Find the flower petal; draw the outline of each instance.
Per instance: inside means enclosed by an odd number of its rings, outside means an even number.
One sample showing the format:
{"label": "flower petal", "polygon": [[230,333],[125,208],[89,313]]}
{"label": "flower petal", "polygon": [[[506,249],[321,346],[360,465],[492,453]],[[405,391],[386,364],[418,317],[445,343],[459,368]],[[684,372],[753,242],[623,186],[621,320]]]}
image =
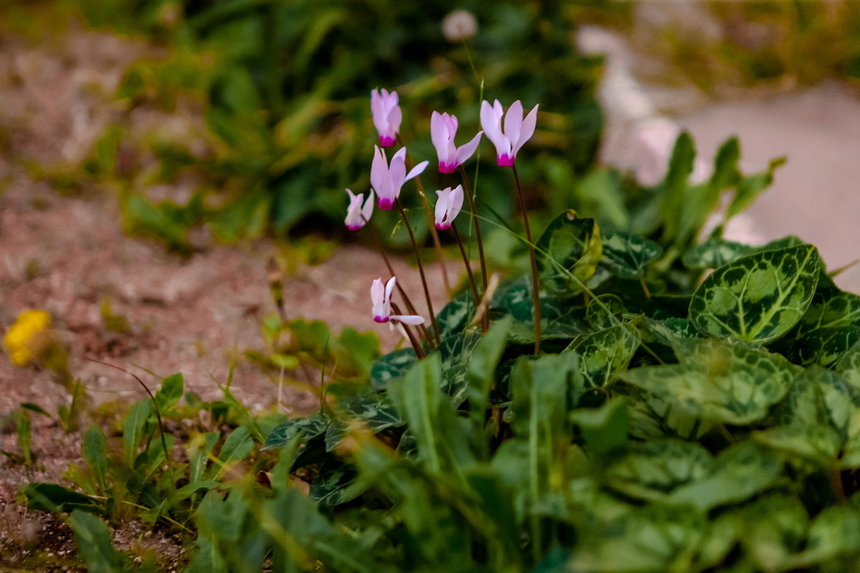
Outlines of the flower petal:
{"label": "flower petal", "polygon": [[390,318],[404,324],[411,325],[416,325],[424,323],[426,321],[423,317],[416,315],[391,315]]}
{"label": "flower petal", "polygon": [[425,170],[429,163],[429,161],[425,160],[414,167],[405,177],[404,181],[409,180],[421,174]]}
{"label": "flower petal", "polygon": [[522,146],[533,136],[536,126],[536,122],[538,110],[538,105],[536,105],[523,120],[521,130],[518,138],[514,144],[512,153],[515,155]]}
{"label": "flower petal", "polygon": [[[517,99],[508,109],[504,121],[504,133],[511,143],[512,147],[519,140],[523,119],[523,108],[521,102]],[[511,154],[515,154],[514,150]]]}
{"label": "flower petal", "polygon": [[473,155],[479,144],[484,131],[479,131],[477,135],[470,141],[457,149],[454,160],[456,166],[462,165],[464,163]]}

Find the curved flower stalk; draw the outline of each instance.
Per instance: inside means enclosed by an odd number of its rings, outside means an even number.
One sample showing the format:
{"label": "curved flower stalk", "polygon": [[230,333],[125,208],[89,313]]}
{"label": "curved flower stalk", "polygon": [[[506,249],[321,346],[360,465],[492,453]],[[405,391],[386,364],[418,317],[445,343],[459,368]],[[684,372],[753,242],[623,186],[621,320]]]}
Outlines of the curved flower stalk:
{"label": "curved flower stalk", "polygon": [[453,189],[449,187],[443,190],[436,191],[438,198],[435,208],[435,225],[437,229],[442,230],[450,229],[454,220],[462,208],[464,198],[463,185],[459,185]]}
{"label": "curved flower stalk", "polygon": [[[488,101],[483,101],[480,112],[481,126],[486,136],[495,146],[497,153],[497,166],[514,166],[517,152],[532,136],[535,130],[538,106],[534,107],[524,119],[522,103],[518,100],[514,102],[505,113],[500,102],[496,99],[491,107]],[[501,125],[504,116],[504,126]]]}
{"label": "curved flower stalk", "polygon": [[395,144],[397,136],[402,119],[402,113],[398,101],[399,99],[396,91],[389,92],[385,89],[379,90],[374,89],[371,93],[371,109],[373,122],[379,134],[380,147],[391,147]]}
{"label": "curved flower stalk", "polygon": [[457,148],[454,141],[458,127],[458,121],[455,116],[434,111],[431,116],[431,140],[437,152],[439,161],[438,168],[441,173],[452,173],[473,155],[479,144],[483,132],[479,132],[471,141]]}
{"label": "curved flower stalk", "polygon": [[392,309],[391,296],[396,284],[396,277],[392,277],[384,286],[380,278],[374,280],[371,289],[371,297],[373,305],[372,310],[374,321],[378,323],[384,323],[392,321],[410,325],[416,325],[424,323],[424,318],[417,315],[407,315],[391,314]]}
{"label": "curved flower stalk", "polygon": [[407,174],[405,162],[407,151],[405,147],[396,152],[389,165],[384,152],[376,145],[370,175],[371,186],[378,196],[378,208],[385,210],[390,210],[399,196],[403,183],[421,174],[430,162],[424,161],[418,164]]}
{"label": "curved flower stalk", "polygon": [[372,189],[369,193],[365,202],[363,192],[356,195],[347,187],[346,192],[349,194],[350,200],[345,221],[345,225],[349,230],[354,231],[360,229],[369,221],[373,211],[373,206],[374,194]]}

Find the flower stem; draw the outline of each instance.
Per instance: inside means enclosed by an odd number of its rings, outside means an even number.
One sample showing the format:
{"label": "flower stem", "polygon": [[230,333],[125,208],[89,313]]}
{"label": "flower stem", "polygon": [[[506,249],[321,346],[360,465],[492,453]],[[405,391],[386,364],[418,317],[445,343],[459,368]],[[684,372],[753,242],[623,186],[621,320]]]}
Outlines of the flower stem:
{"label": "flower stem", "polygon": [[514,164],[512,168],[514,176],[516,187],[523,218],[531,267],[533,294],[534,315],[535,327],[535,348],[534,352],[536,355],[540,353],[541,333],[541,316],[540,303],[539,282],[535,251],[530,229],[529,221],[525,199],[521,186],[517,170]]}
{"label": "flower stem", "polygon": [[[452,222],[451,228],[459,247],[467,273],[474,300],[475,301],[476,313],[480,306],[481,300],[467,254],[460,236],[455,224]],[[486,332],[488,328],[488,320],[485,320],[486,316],[486,312],[482,318],[482,328],[483,332]]]}
{"label": "flower stem", "polygon": [[[372,223],[366,220],[366,227],[370,229],[382,257],[389,272],[389,276],[397,276],[390,261],[386,254],[380,237]],[[396,288],[403,299],[410,314],[417,315],[419,314],[405,290],[399,282],[395,282]],[[418,325],[423,339],[431,343],[430,335],[425,326],[423,325]]]}
{"label": "flower stem", "polygon": [[434,310],[433,308],[428,286],[421,258],[417,243],[415,239],[413,231],[405,210],[402,205],[398,197],[395,201],[409,235],[414,252],[416,256],[416,260],[420,275],[433,329],[434,338],[437,347],[440,341],[439,331]]}
{"label": "flower stem", "polygon": [[[418,193],[422,203],[422,206],[440,263],[444,285],[450,299],[453,295],[453,291],[449,279],[444,255],[438,233],[435,227],[435,219],[434,214],[424,190],[420,175],[415,177],[415,182]],[[407,168],[411,169],[414,164],[407,152]],[[404,145],[398,133],[397,137],[399,144]]]}
{"label": "flower stem", "polygon": [[459,168],[462,178],[465,194],[469,201],[472,219],[475,229],[475,234],[478,250],[481,272],[483,291],[486,291],[488,283],[488,278],[479,221],[476,204],[470,183],[464,167],[460,164]]}

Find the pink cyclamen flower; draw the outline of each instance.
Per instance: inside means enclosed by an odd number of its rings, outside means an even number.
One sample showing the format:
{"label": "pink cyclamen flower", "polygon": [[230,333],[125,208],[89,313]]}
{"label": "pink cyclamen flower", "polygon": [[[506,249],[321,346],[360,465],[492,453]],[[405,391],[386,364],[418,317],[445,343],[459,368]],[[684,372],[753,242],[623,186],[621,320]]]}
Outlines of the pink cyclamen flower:
{"label": "pink cyclamen flower", "polygon": [[439,161],[439,172],[444,173],[452,173],[460,165],[470,158],[475,151],[479,143],[483,132],[479,132],[472,140],[459,148],[455,145],[454,141],[458,127],[458,121],[456,117],[445,113],[441,114],[435,111],[431,114],[431,139],[436,149]]}
{"label": "pink cyclamen flower", "polygon": [[405,161],[407,151],[405,147],[394,154],[389,165],[384,152],[376,145],[371,169],[370,178],[371,186],[378,196],[378,208],[386,210],[390,210],[400,193],[403,184],[423,172],[430,161],[424,161],[416,165],[407,175]]}
{"label": "pink cyclamen flower", "polygon": [[398,95],[396,91],[389,92],[383,88],[381,91],[374,89],[371,93],[371,109],[373,122],[379,134],[380,144],[381,147],[390,147],[395,144],[402,118],[402,113],[398,103]]}
{"label": "pink cyclamen flower", "polygon": [[462,207],[464,198],[462,185],[458,185],[457,187],[436,191],[438,198],[435,208],[435,225],[437,229],[442,230],[450,229],[454,220]]}
{"label": "pink cyclamen flower", "polygon": [[367,200],[363,200],[363,193],[356,195],[347,187],[346,192],[349,194],[350,200],[345,221],[345,226],[352,231],[358,230],[368,222],[373,212],[373,189],[369,192]]}
{"label": "pink cyclamen flower", "polygon": [[382,323],[394,321],[412,325],[423,324],[424,318],[417,315],[391,315],[391,296],[396,284],[396,277],[392,277],[384,286],[380,278],[374,280],[371,289],[371,297],[373,305],[372,310],[374,321],[378,323]]}
{"label": "pink cyclamen flower", "polygon": [[[509,108],[506,115],[499,100],[495,100],[492,106],[487,101],[483,101],[480,112],[481,124],[484,132],[497,149],[497,166],[514,166],[516,154],[526,141],[532,137],[536,124],[538,106],[536,105],[523,120],[523,107],[519,100],[514,102]],[[502,129],[502,119],[504,115],[504,129]]]}

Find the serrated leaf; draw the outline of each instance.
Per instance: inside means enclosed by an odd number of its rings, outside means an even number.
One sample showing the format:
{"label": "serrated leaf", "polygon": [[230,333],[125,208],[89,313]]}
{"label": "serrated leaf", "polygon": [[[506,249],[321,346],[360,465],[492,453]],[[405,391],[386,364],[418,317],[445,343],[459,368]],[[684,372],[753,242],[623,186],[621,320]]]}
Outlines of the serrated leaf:
{"label": "serrated leaf", "polygon": [[723,505],[740,502],[749,498],[774,484],[780,477],[783,465],[781,457],[775,453],[749,442],[742,442],[720,453],[714,460],[710,473],[702,479],[678,487],[667,497],[666,501],[679,504],[690,504],[704,511]]}
{"label": "serrated leaf", "polygon": [[712,339],[688,339],[677,353],[682,362],[678,364],[642,367],[617,374],[622,380],[646,390],[658,398],[675,405],[680,409],[697,418],[738,425],[748,424],[764,417],[770,407],[785,396],[795,379],[797,367],[791,364],[782,356],[740,344],[731,344]]}
{"label": "serrated leaf", "polygon": [[625,279],[638,279],[644,276],[646,266],[653,261],[657,260],[663,253],[662,247],[657,243],[641,236],[619,231],[602,233],[602,257],[600,264],[613,275]]}
{"label": "serrated leaf", "polygon": [[644,443],[632,443],[624,453],[611,460],[604,473],[605,485],[627,496],[637,499],[655,501],[665,498],[671,491],[684,484],[703,479],[708,475],[713,461],[709,452],[700,445],[675,439],[665,439]]}
{"label": "serrated leaf", "polygon": [[412,348],[402,348],[389,353],[379,358],[373,362],[371,369],[371,384],[376,389],[385,389],[391,381],[400,378],[416,362],[417,358],[415,352]]}
{"label": "serrated leaf", "polygon": [[594,274],[602,255],[602,246],[599,229],[594,219],[578,218],[570,211],[559,216],[551,222],[536,243],[536,262],[542,286],[551,292],[570,295],[581,292],[583,286]]}
{"label": "serrated leaf", "polygon": [[639,346],[639,339],[636,332],[631,328],[625,325],[618,325],[585,335],[577,339],[569,346],[569,350],[573,351],[580,357],[579,364],[579,369],[586,387],[603,387],[609,382],[613,375],[626,368]]}
{"label": "serrated leaf", "polygon": [[763,343],[775,340],[787,332],[800,320],[812,301],[821,266],[820,258],[814,246],[803,246],[756,253],[722,267],[706,278],[691,299],[689,312],[690,318],[699,330],[717,338],[734,337],[741,340]]}

